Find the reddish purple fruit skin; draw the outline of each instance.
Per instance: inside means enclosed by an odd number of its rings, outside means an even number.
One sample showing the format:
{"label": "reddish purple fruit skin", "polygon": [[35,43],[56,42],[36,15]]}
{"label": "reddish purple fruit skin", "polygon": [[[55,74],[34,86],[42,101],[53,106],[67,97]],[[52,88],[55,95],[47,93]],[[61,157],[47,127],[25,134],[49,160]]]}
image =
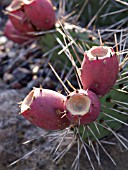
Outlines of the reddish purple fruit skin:
{"label": "reddish purple fruit skin", "polygon": [[[85,90],[89,89],[97,94],[97,95],[102,96],[109,92],[109,91],[114,85],[116,81],[118,75],[119,69],[119,65],[118,60],[116,54],[115,54],[111,57],[107,57],[103,59],[95,60],[90,61],[86,52],[82,63],[81,76],[81,80],[83,87]],[[112,52],[115,52],[113,51],[115,50],[111,49]]]}
{"label": "reddish purple fruit skin", "polygon": [[9,39],[16,43],[21,44],[25,43],[31,39],[25,35],[21,34],[20,32],[16,30],[11,21],[8,19],[5,25],[4,30],[4,35]]}
{"label": "reddish purple fruit skin", "polygon": [[[87,95],[89,97],[91,101],[90,110],[89,112],[82,116],[78,118],[78,116],[77,115],[73,116],[72,115],[66,108],[66,104],[65,106],[65,110],[67,111],[66,115],[67,113],[67,117],[72,123],[76,124],[85,125],[89,124],[95,121],[98,117],[100,113],[100,102],[99,98],[96,94],[89,90],[86,90],[86,91],[82,89],[78,91],[80,92],[78,93],[85,95]],[[75,94],[77,92],[73,92],[69,95],[71,96]],[[80,122],[78,121],[79,119],[80,118]]]}
{"label": "reddish purple fruit skin", "polygon": [[[32,0],[34,1],[29,4],[25,4],[24,6],[26,16],[30,19],[33,25],[35,25],[36,28],[40,30],[48,30],[54,27],[56,19],[55,14],[55,12],[51,3],[49,0]],[[23,2],[25,3],[25,1]]]}
{"label": "reddish purple fruit skin", "polygon": [[[22,111],[23,107],[23,103],[21,106],[21,114],[28,120],[33,124],[39,127],[43,128],[47,130],[57,130],[64,129],[70,125],[70,124],[69,120],[68,120],[65,115],[62,119],[61,117],[62,117],[64,113],[62,113],[64,111],[64,107],[63,105],[66,98],[65,96],[57,92],[51,90],[45,89],[40,90],[39,88],[35,88],[31,93],[34,92],[34,98],[30,105],[30,109],[28,109],[24,111]],[[59,113],[60,110],[61,113]],[[28,94],[30,95],[30,93]]]}
{"label": "reddish purple fruit skin", "polygon": [[14,10],[9,13],[9,19],[10,19],[17,30],[23,32],[21,33],[25,32],[23,33],[31,32],[35,31],[35,30],[31,23],[30,22],[30,21],[26,16],[24,12],[22,6],[20,9]]}

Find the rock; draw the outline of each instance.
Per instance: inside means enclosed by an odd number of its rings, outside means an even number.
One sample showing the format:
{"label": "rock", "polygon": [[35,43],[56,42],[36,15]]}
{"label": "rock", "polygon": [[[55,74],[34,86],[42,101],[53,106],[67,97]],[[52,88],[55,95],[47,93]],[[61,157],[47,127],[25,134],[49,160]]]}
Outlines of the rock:
{"label": "rock", "polygon": [[[46,133],[43,129],[39,129],[32,125],[27,121],[19,114],[20,110],[20,109],[17,103],[21,101],[25,95],[23,90],[1,90],[0,93],[0,155],[2,155],[0,161],[0,170],[9,169],[18,170],[16,169],[22,170],[26,170],[30,169],[26,167],[32,167],[27,165],[30,160],[26,158],[26,164],[23,160],[18,166],[10,168],[8,168],[8,165],[12,162],[20,157],[21,157],[26,153],[33,149],[34,145],[35,144],[31,144],[27,146],[22,144],[24,142],[27,140],[34,138]],[[36,161],[32,161],[32,166],[35,164],[36,166]],[[43,140],[41,143],[45,142]],[[22,166],[20,165],[23,164]]]}

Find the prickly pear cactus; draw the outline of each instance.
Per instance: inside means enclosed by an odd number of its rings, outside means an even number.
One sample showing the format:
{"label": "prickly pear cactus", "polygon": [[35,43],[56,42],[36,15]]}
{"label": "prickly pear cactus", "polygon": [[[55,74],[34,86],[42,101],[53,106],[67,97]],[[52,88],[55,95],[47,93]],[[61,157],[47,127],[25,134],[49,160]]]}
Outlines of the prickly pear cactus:
{"label": "prickly pear cactus", "polygon": [[[123,137],[119,135],[117,131],[118,130],[124,125],[128,126],[127,122],[128,120],[128,115],[127,113],[128,109],[127,86],[127,76],[126,78],[127,70],[127,63],[124,62],[124,60],[127,61],[127,54],[126,56],[122,55],[123,56],[115,56],[116,62],[117,63],[115,79],[111,86],[109,90],[110,90],[107,94],[103,94],[106,96],[100,96],[101,110],[99,116],[93,123],[89,123],[85,125],[82,125],[77,123],[77,126],[75,125],[76,123],[72,124],[66,132],[68,131],[72,131],[73,133],[73,139],[76,140],[78,145],[81,144],[81,148],[78,149],[78,155],[75,157],[79,157],[80,154],[83,147],[86,154],[91,165],[92,169],[95,169],[93,165],[87,149],[89,147],[92,151],[96,157],[97,160],[100,166],[100,158],[101,157],[96,154],[96,147],[97,145],[101,147],[102,148],[104,152],[112,162],[115,166],[116,164],[114,160],[111,156],[105,149],[102,143],[102,139],[105,139],[108,135],[113,134],[120,143],[127,149],[128,149],[122,138]],[[76,74],[77,80],[79,87],[76,88],[76,90],[83,87],[80,85],[82,84],[81,79],[79,80],[80,73],[78,67],[79,65],[73,63],[77,63],[77,62],[72,55],[73,54],[69,52],[69,57],[67,53],[66,55],[71,62],[73,67],[75,67]],[[67,113],[67,118],[69,115],[69,120],[73,122],[73,117],[70,116],[72,115]],[[55,158],[55,161],[59,162],[59,156],[62,157],[65,155],[61,156],[61,152],[60,155]],[[111,72],[116,68],[111,65],[110,68],[110,72]],[[94,65],[92,69],[94,72],[96,71]],[[99,74],[101,71],[101,75],[103,70],[99,68]],[[70,96],[70,92],[68,97],[67,95],[67,101],[71,99],[70,98],[68,99],[69,95]],[[71,142],[66,148],[70,148],[70,146]],[[70,85],[73,90],[75,89],[72,85]],[[123,71],[121,71],[121,68],[123,68]],[[78,106],[73,106],[75,108]],[[118,51],[115,53],[118,54]],[[74,100],[74,105],[75,105],[75,101]],[[66,152],[66,149],[63,151]],[[85,81],[86,83],[86,79],[85,77]],[[99,81],[101,80],[102,81],[100,78]],[[97,95],[99,95],[98,92]],[[63,48],[65,47],[64,45]],[[85,74],[86,76],[86,71]]]}
{"label": "prickly pear cactus", "polygon": [[[128,99],[127,95],[128,91],[127,72],[128,74],[127,63],[121,63],[127,57],[126,52],[127,54],[126,39],[127,41],[126,30],[119,29],[127,26],[127,16],[126,18],[127,9],[123,9],[124,5],[128,5],[122,1],[117,2],[115,1],[97,1],[88,1],[83,2],[79,0],[72,1],[54,1],[56,7],[60,6],[58,12],[57,10],[58,18],[55,27],[51,30],[45,31],[40,28],[38,29],[42,23],[38,22],[35,34],[40,37],[39,43],[42,48],[44,58],[45,57],[50,57],[46,62],[54,63],[57,61],[62,64],[57,64],[57,68],[64,76],[60,77],[53,67],[51,67],[62,87],[62,94],[56,92],[52,92],[48,89],[44,89],[42,90],[47,96],[37,95],[28,102],[28,99],[24,99],[23,104],[28,105],[26,110],[22,104],[21,111],[22,115],[35,125],[48,130],[59,130],[59,132],[53,132],[57,140],[55,146],[58,147],[53,148],[54,156],[54,162],[59,162],[61,159],[73,145],[77,143],[78,152],[72,166],[79,170],[79,160],[82,149],[84,150],[87,157],[93,170],[95,169],[90,156],[88,150],[92,150],[97,160],[99,165],[101,165],[100,158],[101,157],[96,149],[98,145],[115,165],[116,164],[114,160],[105,149],[101,141],[111,134],[113,134],[122,145],[127,149],[128,149],[123,140],[124,138],[118,134],[117,130],[119,130],[122,125],[128,126],[127,122],[128,120]],[[110,49],[109,45],[116,51],[111,57],[111,50],[106,55],[99,53],[100,57],[96,53],[93,57],[97,64],[103,58],[104,65],[106,65],[105,56],[108,62],[109,58],[110,60],[107,68],[104,72],[104,77],[99,77],[98,84],[106,75],[110,85],[108,89],[104,88],[104,81],[102,85],[102,92],[101,94],[92,88],[90,84],[83,90],[91,90],[93,91],[96,101],[94,102],[88,98],[88,93],[85,98],[82,93],[80,97],[76,92],[81,91],[84,87],[84,81],[86,84],[89,78],[92,82],[92,78],[94,72],[94,78],[98,79],[100,72],[102,73],[103,70],[99,63],[98,73],[94,64],[91,68],[91,74],[86,80],[86,70],[82,79],[80,70],[85,52],[90,50],[92,46],[99,46],[99,48],[105,46],[106,49]],[[58,154],[59,148],[68,135],[71,140],[64,150]],[[115,33],[118,33],[119,47],[118,51],[118,43],[113,38]],[[116,61],[116,68],[111,59],[112,56]],[[114,18],[117,22],[113,24],[113,17],[110,16],[114,14]],[[34,14],[37,18],[36,10],[35,13],[31,13],[32,20]],[[123,71],[121,71],[120,63],[122,65]],[[29,5],[29,1],[25,0],[22,2],[27,2]],[[109,75],[105,72],[109,69]],[[96,113],[94,119],[92,118],[94,113]],[[105,28],[101,28],[103,23]],[[114,72],[114,77],[110,74]],[[105,83],[107,86],[107,81],[105,78]],[[97,103],[98,107],[93,106]],[[117,58],[119,59],[119,63],[117,63]],[[35,92],[31,91],[30,95]],[[112,11],[116,7],[116,11]],[[49,21],[45,22],[49,25]],[[75,97],[71,96],[75,93]],[[79,102],[75,102],[77,98]],[[82,123],[78,120],[82,119]],[[99,95],[100,97],[100,105],[99,102]],[[81,104],[82,99],[84,104]],[[86,107],[83,105],[87,103]],[[70,82],[74,79],[73,83]],[[122,10],[125,13],[121,13]],[[66,64],[64,69],[64,63]],[[77,117],[77,121],[76,121],[75,117]],[[84,112],[82,109],[83,106]],[[70,10],[74,9],[74,11]]]}

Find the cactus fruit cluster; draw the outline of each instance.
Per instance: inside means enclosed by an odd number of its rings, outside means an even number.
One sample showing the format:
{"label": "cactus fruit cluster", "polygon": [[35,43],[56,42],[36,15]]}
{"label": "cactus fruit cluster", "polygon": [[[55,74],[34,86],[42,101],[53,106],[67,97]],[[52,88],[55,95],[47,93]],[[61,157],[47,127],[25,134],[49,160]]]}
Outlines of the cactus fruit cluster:
{"label": "cactus fruit cluster", "polygon": [[34,88],[27,96],[23,101],[21,105],[21,114],[28,120],[33,124],[39,127],[43,128],[47,130],[60,130],[64,129],[70,125],[70,124],[81,125],[85,125],[90,123],[94,121],[98,118],[100,111],[100,102],[98,96],[94,93],[88,90],[86,91],[81,89],[77,91],[70,93],[67,97],[59,93],[52,90],[45,89],[39,88]]}
{"label": "cactus fruit cluster", "polygon": [[81,67],[82,67],[80,76],[82,85],[83,85],[83,89],[79,89],[69,93],[67,97],[57,92],[46,89],[41,89],[37,88],[31,91],[27,97],[23,100],[21,107],[21,114],[32,123],[35,125],[43,128],[52,130],[63,129],[73,124],[74,126],[87,125],[95,121],[99,117],[101,109],[100,106],[100,97],[103,96],[113,87],[118,75],[119,70],[119,66],[118,59],[113,49],[109,47],[99,46],[95,46],[85,53]]}
{"label": "cactus fruit cluster", "polygon": [[[99,33],[100,47],[99,44],[98,36],[95,31],[96,22],[100,24],[100,19],[96,21],[97,15],[99,16],[101,9],[101,19],[103,24],[105,19],[102,14],[105,9],[109,9],[108,18],[110,16],[113,22],[113,14],[117,20],[117,12],[111,14],[111,7],[113,3],[116,4],[116,2],[102,1],[90,2],[92,1],[85,1],[84,5],[79,1],[69,1],[67,6],[65,7],[66,1],[54,1],[56,7],[61,7],[57,12],[59,20],[54,31],[47,31],[46,30],[52,29],[54,27],[56,20],[54,10],[50,0],[12,0],[12,3],[6,8],[9,18],[5,26],[4,32],[7,37],[13,41],[21,44],[33,39],[37,35],[41,35],[45,32],[47,33],[40,38],[40,45],[43,45],[44,56],[49,56],[48,60],[56,62],[59,69],[65,62],[65,70],[74,68],[76,77],[78,82],[73,84],[68,84],[73,91],[69,91],[65,84],[60,79],[65,79],[65,73],[63,73],[62,78],[58,78],[63,86],[67,88],[66,92],[67,95],[52,90],[41,88],[34,88],[24,99],[21,104],[21,115],[23,116],[34,125],[43,129],[53,131],[54,135],[58,133],[57,140],[58,144],[57,148],[52,148],[57,154],[58,149],[61,144],[69,135],[73,134],[72,141],[54,160],[61,159],[65,153],[69,150],[74,143],[77,144],[78,153],[73,164],[78,163],[80,158],[81,150],[84,149],[86,156],[89,161],[92,168],[94,170],[93,163],[89,154],[88,151],[92,150],[98,162],[99,166],[101,166],[99,145],[114,164],[116,163],[107,152],[103,146],[103,142],[109,144],[105,137],[110,134],[113,134],[124,147],[128,149],[123,141],[127,141],[116,132],[123,124],[127,126],[128,116],[127,112],[128,110],[127,85],[128,85],[126,77],[128,69],[124,74],[119,65],[127,51],[124,50],[125,46],[125,34],[123,38],[123,31],[126,33],[125,30],[121,31],[121,35],[120,42],[112,47],[106,46],[115,44],[109,42],[108,37],[113,40],[113,31],[111,35],[110,32],[111,28],[115,31],[119,24],[111,22],[112,27],[105,31],[101,29]],[[77,16],[75,22],[75,15],[72,20],[67,10],[67,7],[72,4],[76,7],[74,11],[76,16],[76,9],[83,5],[80,12],[78,9],[79,15]],[[94,16],[91,21],[90,7],[94,7],[92,9]],[[104,37],[103,44],[101,39],[100,34]],[[97,12],[97,10],[102,3],[103,6]],[[117,45],[120,45],[120,51],[118,54],[118,49]],[[75,25],[82,25],[85,24],[83,28]],[[110,8],[105,8],[108,3]],[[117,29],[117,37],[120,31]],[[86,11],[89,14],[83,15]],[[117,47],[115,52],[113,47]],[[77,165],[73,167],[77,170]],[[61,15],[61,11],[65,15]],[[91,27],[91,31],[87,29]],[[95,5],[97,2],[97,9]],[[107,10],[105,14],[107,17]],[[59,58],[57,54],[61,55]],[[64,57],[66,53],[67,58]],[[72,21],[70,24],[67,22]],[[95,10],[97,13],[95,16]],[[33,32],[36,32],[35,36]],[[43,30],[43,32],[38,32]],[[108,30],[109,36],[107,33]]]}
{"label": "cactus fruit cluster", "polygon": [[[13,0],[10,4],[6,9],[6,13],[7,12],[9,16],[9,20],[13,23],[12,24],[15,28],[20,34],[22,37],[22,35],[26,36],[26,39],[29,35],[29,39],[34,38],[34,35],[30,33],[32,32],[49,30],[52,29],[54,26],[56,21],[55,12],[52,5],[51,1],[47,0]],[[6,35],[9,39],[10,37],[10,32],[7,33],[7,29],[5,24]],[[15,40],[15,42],[19,43],[20,42]],[[13,38],[10,39],[13,40]],[[24,42],[26,42],[25,40]]]}
{"label": "cactus fruit cluster", "polygon": [[[116,82],[118,75],[125,75],[119,71],[119,64],[118,57],[114,51],[111,47],[101,46],[96,46],[87,51],[86,51],[81,64],[80,75],[78,71],[83,88],[76,89],[72,92],[66,89],[67,96],[61,94],[52,90],[45,89],[39,88],[34,88],[23,101],[21,105],[21,114],[29,121],[33,124],[44,129],[53,131],[56,130],[64,130],[64,135],[60,141],[57,148],[55,150],[56,153],[63,139],[64,140],[67,133],[73,133],[73,138],[71,142],[62,153],[65,154],[70,147],[74,140],[78,142],[78,147],[80,143],[85,148],[85,152],[92,167],[94,170],[93,164],[90,159],[88,151],[87,146],[96,154],[96,158],[97,160],[96,147],[100,146],[111,161],[115,164],[113,159],[105,149],[100,141],[110,134],[113,134],[123,146],[127,149],[127,146],[123,142],[116,132],[122,125],[127,125],[127,112],[128,108],[127,104],[128,100],[127,96],[127,92],[120,89]],[[99,84],[99,88],[91,88],[94,82]],[[59,159],[63,157],[60,152],[60,156],[55,157],[55,162]],[[80,153],[82,148],[79,148],[77,157]],[[100,158],[98,158],[98,162],[100,166]],[[89,85],[85,89],[85,84]],[[94,72],[94,76],[92,76]]]}

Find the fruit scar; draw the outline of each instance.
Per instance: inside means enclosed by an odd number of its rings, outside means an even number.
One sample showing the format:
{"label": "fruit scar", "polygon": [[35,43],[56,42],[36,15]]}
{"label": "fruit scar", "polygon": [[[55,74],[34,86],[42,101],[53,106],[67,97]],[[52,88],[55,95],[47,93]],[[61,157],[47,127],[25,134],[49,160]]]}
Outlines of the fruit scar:
{"label": "fruit scar", "polygon": [[84,57],[81,67],[81,71],[80,75],[82,84],[83,85],[83,89],[87,90],[88,89],[94,92],[101,97],[108,93],[109,91],[114,85],[116,81],[118,75],[119,69],[119,64],[118,59],[115,52],[114,51],[111,47],[101,46],[95,46],[90,49],[91,50],[86,51]]}
{"label": "fruit scar", "polygon": [[67,98],[63,95],[59,93],[52,90],[45,89],[39,88],[34,88],[27,96],[23,101],[21,105],[21,115],[22,115],[33,124],[39,127],[43,128],[47,130],[59,130],[64,129],[70,125],[70,121],[64,115],[64,103],[66,99]]}
{"label": "fruit scar", "polygon": [[78,90],[77,90],[69,94],[69,96],[67,96],[67,101],[66,99],[65,104],[64,106],[66,111],[66,115],[69,120],[74,124],[79,125],[86,125],[90,123],[91,123],[97,119],[100,113],[100,103],[99,98],[96,94],[89,90],[85,90],[82,89]]}

